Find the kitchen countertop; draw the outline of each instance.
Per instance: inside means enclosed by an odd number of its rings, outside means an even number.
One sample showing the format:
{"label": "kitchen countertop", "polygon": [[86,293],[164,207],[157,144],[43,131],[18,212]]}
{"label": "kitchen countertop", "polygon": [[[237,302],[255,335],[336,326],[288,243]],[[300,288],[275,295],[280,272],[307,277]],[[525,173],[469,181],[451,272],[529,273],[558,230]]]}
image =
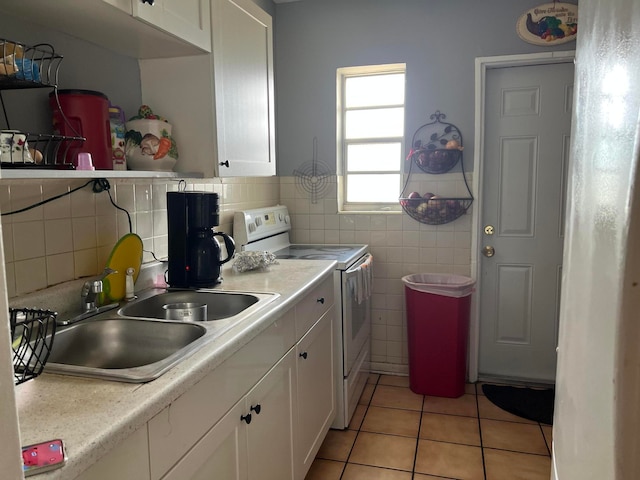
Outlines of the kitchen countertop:
{"label": "kitchen countertop", "polygon": [[15,388],[22,444],[26,445],[59,438],[64,441],[68,458],[65,467],[37,476],[43,480],[75,478],[153,417],[266,328],[308,293],[315,285],[335,268],[335,261],[317,260],[279,260],[279,264],[272,265],[269,270],[235,273],[227,263],[222,273],[224,282],[215,289],[252,292],[278,292],[280,297],[205,346],[158,378],[148,383],[135,384],[51,374],[46,373]]}

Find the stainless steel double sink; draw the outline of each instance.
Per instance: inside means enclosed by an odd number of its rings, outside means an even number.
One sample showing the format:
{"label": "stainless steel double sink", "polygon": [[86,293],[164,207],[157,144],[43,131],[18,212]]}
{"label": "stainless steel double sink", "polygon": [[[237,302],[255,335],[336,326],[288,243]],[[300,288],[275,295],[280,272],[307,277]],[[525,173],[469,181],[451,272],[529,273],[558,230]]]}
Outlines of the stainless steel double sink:
{"label": "stainless steel double sink", "polygon": [[[142,294],[139,299],[123,304],[116,310],[105,312],[61,328],[56,332],[51,353],[44,370],[48,372],[139,383],[153,380],[230,329],[248,318],[278,298],[280,294],[270,293],[252,293],[214,290],[178,290],[150,289]],[[189,321],[171,319],[176,317],[168,314],[168,307],[185,307],[181,311],[187,312],[192,305],[205,306],[198,311],[207,311],[200,321],[192,321],[195,317],[184,315]]]}

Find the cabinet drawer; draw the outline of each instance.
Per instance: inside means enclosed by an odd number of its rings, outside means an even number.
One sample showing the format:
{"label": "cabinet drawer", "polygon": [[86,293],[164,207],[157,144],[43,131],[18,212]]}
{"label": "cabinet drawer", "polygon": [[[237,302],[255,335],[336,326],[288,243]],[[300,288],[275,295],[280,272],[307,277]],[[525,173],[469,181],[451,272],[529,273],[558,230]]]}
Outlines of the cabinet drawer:
{"label": "cabinet drawer", "polygon": [[323,314],[333,307],[334,303],[334,277],[332,274],[318,286],[311,291],[307,296],[296,305],[296,339],[299,340]]}
{"label": "cabinet drawer", "polygon": [[294,308],[279,319],[161,412],[149,421],[149,442],[151,465],[151,479],[156,480],[164,474],[244,395],[263,377],[294,344]]}

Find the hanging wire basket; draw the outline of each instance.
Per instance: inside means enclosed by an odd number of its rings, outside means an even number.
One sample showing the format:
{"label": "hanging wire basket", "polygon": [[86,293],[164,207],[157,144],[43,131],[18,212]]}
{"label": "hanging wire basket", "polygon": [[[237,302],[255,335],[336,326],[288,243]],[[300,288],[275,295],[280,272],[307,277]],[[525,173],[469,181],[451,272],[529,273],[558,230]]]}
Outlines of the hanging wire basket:
{"label": "hanging wire basket", "polygon": [[[422,223],[432,225],[439,225],[452,222],[467,212],[474,200],[464,170],[462,150],[462,135],[456,126],[442,121],[446,116],[437,110],[430,118],[434,121],[419,128],[414,135],[412,142],[412,149],[407,158],[410,162],[408,174],[399,201],[404,211],[412,218]],[[406,193],[414,162],[424,173],[435,174],[447,173],[460,161],[464,184],[469,195],[467,198],[442,197],[431,194],[426,194],[422,196],[416,192]]]}
{"label": "hanging wire basket", "polygon": [[57,313],[48,310],[16,308],[9,308],[12,345],[14,377],[14,384],[18,385],[38,376],[42,372],[51,351],[55,335]]}
{"label": "hanging wire basket", "polygon": [[415,162],[418,167],[426,173],[433,174],[442,174],[451,170],[462,157],[462,134],[455,125],[441,121],[447,116],[439,111],[437,111],[429,117],[435,121],[422,125],[414,134],[408,160]]}

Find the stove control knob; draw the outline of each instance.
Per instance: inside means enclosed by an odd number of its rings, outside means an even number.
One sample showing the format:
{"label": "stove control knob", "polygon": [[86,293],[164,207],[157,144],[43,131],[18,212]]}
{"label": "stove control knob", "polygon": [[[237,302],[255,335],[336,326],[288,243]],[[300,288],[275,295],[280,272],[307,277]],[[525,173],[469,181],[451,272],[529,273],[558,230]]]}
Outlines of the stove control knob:
{"label": "stove control knob", "polygon": [[248,229],[250,233],[252,233],[256,231],[256,225],[254,223],[250,223],[249,225],[248,223]]}
{"label": "stove control knob", "polygon": [[288,215],[286,215],[284,219],[285,224],[289,224],[290,220],[290,216]]}
{"label": "stove control knob", "polygon": [[278,215],[278,219],[281,223],[283,220],[283,215],[284,214],[280,213]]}
{"label": "stove control knob", "polygon": [[262,225],[262,218],[260,217],[256,217],[255,222],[256,226],[258,226]]}

